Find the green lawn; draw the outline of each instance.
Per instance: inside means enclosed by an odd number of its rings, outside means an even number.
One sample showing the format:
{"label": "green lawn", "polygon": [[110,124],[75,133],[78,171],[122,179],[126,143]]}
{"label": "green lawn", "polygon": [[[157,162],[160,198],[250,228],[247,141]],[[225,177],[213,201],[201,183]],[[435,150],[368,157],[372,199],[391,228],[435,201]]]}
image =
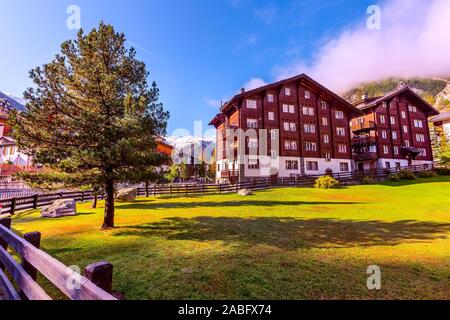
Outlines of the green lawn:
{"label": "green lawn", "polygon": [[[306,188],[263,191],[246,198],[234,194],[230,195],[181,198],[141,198],[137,202],[117,205],[116,219],[117,229],[105,232],[99,230],[102,220],[103,202],[97,210],[89,209],[89,204],[79,205],[80,216],[54,220],[42,219],[37,212],[22,213],[14,218],[13,227],[17,232],[41,231],[43,236],[43,248],[66,264],[83,267],[90,263],[105,260],[114,264],[114,290],[121,292],[129,299],[371,299],[379,298],[396,299],[450,299],[450,176],[406,182],[367,186],[358,186],[335,190],[318,190]],[[369,291],[366,286],[366,270],[369,265],[378,265],[382,271],[382,288],[379,292]]]}

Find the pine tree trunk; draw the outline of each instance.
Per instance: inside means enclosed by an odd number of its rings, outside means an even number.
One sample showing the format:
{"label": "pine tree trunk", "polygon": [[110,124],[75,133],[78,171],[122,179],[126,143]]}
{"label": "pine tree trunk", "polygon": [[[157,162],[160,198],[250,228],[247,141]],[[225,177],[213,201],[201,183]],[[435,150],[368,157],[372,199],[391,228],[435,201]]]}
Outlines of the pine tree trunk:
{"label": "pine tree trunk", "polygon": [[111,179],[106,182],[105,189],[106,197],[105,201],[104,222],[102,228],[103,229],[114,228],[114,183]]}
{"label": "pine tree trunk", "polygon": [[94,195],[92,202],[92,207],[93,209],[97,208],[97,204],[98,196],[96,195]]}

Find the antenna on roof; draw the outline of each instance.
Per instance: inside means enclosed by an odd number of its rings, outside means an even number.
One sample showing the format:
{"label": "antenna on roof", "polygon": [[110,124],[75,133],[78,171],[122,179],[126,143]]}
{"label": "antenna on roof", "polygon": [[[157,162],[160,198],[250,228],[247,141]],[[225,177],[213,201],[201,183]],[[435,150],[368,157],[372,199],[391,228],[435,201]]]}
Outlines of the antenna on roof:
{"label": "antenna on roof", "polygon": [[241,88],[241,93],[245,93],[245,88]]}

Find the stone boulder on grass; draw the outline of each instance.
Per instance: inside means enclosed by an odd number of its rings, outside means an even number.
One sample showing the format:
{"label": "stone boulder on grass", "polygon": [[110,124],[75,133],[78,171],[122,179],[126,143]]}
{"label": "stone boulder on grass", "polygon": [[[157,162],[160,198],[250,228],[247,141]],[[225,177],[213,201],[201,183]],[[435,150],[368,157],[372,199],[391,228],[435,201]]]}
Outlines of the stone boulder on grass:
{"label": "stone boulder on grass", "polygon": [[74,216],[77,214],[76,207],[76,201],[73,199],[60,199],[58,200],[57,200],[51,205],[42,209],[41,211],[41,215],[42,217],[51,218],[57,218],[69,216]]}

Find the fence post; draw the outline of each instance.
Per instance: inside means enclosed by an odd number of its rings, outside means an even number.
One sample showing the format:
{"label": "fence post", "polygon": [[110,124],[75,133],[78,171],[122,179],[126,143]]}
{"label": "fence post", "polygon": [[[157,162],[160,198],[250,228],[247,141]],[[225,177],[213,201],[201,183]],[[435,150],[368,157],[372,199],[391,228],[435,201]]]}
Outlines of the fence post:
{"label": "fence post", "polygon": [[171,197],[172,195],[172,185],[170,185],[169,188],[169,193]]}
{"label": "fence post", "polygon": [[97,286],[105,291],[110,294],[112,293],[112,287],[113,267],[111,263],[105,262],[99,262],[87,266],[84,270],[84,276],[92,282]]}
{"label": "fence post", "polygon": [[85,198],[84,194],[84,191],[81,191],[81,202],[84,202],[84,196]]}
{"label": "fence post", "polygon": [[205,193],[205,184],[202,184],[202,194],[204,197]]}
{"label": "fence post", "polygon": [[236,193],[240,192],[239,191],[239,184],[240,183],[236,182]]}
{"label": "fence post", "polygon": [[153,195],[156,196],[156,183],[153,187]]}
{"label": "fence post", "polygon": [[145,193],[146,197],[149,197],[149,183],[147,180],[145,183]]}
{"label": "fence post", "polygon": [[[9,218],[3,218],[5,219],[0,219],[0,225],[4,226],[6,229],[10,229],[11,227],[11,219]],[[0,247],[1,247],[6,250],[7,250],[8,243],[4,240],[1,237],[0,239]],[[0,262],[0,270],[5,270],[5,266]]]}
{"label": "fence post", "polygon": [[33,202],[33,209],[37,209],[38,207],[38,195],[36,195],[38,194],[34,195]]}
{"label": "fence post", "polygon": [[16,206],[17,200],[16,198],[12,198],[11,200],[10,215],[14,215]]}
{"label": "fence post", "polygon": [[185,191],[187,197],[188,195],[188,185],[185,185]]}
{"label": "fence post", "polygon": [[222,192],[222,188],[220,183],[219,185],[219,193],[221,196]]}
{"label": "fence post", "polygon": [[[40,247],[41,237],[41,233],[39,232],[32,232],[24,235],[24,239],[30,243],[30,244],[39,249]],[[37,277],[37,269],[32,265],[23,257],[22,256],[21,265],[34,281],[36,281]],[[28,300],[28,299],[25,294],[21,291],[20,290],[19,294],[22,300]]]}

